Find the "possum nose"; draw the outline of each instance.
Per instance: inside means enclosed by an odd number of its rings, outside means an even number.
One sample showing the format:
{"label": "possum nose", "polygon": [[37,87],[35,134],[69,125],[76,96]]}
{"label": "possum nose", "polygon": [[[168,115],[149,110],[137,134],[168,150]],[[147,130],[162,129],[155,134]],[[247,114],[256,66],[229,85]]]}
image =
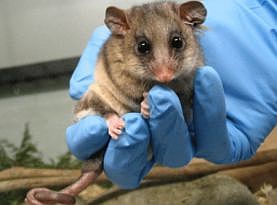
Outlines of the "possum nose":
{"label": "possum nose", "polygon": [[172,68],[170,67],[160,67],[158,68],[154,70],[153,70],[156,77],[159,82],[165,83],[169,82],[173,79],[174,75],[174,72]]}
{"label": "possum nose", "polygon": [[173,79],[173,75],[168,73],[164,73],[162,74],[158,76],[157,76],[159,81],[162,82],[167,83],[165,82],[169,82]]}

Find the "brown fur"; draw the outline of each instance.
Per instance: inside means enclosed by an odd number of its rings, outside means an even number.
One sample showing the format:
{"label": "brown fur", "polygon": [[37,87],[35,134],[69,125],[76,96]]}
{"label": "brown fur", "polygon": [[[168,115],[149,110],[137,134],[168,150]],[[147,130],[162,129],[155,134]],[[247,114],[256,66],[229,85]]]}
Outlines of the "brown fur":
{"label": "brown fur", "polygon": [[[115,113],[121,116],[128,112],[139,112],[143,92],[148,91],[154,84],[162,84],[156,80],[151,68],[168,63],[172,65],[176,77],[171,82],[166,84],[174,90],[181,98],[182,105],[189,106],[192,93],[192,83],[195,69],[203,64],[201,51],[197,42],[195,34],[196,28],[190,25],[185,24],[178,11],[178,4],[171,2],[156,2],[140,6],[136,6],[125,12],[126,17],[129,29],[125,28],[126,32],[122,35],[112,34],[102,49],[94,74],[95,78],[95,82],[91,85],[86,93],[76,106],[75,112],[77,116],[81,111],[86,110],[93,114],[99,114],[104,116],[110,113]],[[148,56],[140,56],[135,52],[136,38],[145,35],[152,45],[153,50]],[[185,49],[178,53],[169,47],[168,40],[171,34],[176,31],[182,34],[185,44]]]}
{"label": "brown fur", "polygon": [[[178,94],[185,113],[188,113],[191,104],[193,85],[193,77],[196,68],[203,65],[201,51],[197,42],[195,34],[197,28],[204,20],[206,15],[206,11],[202,4],[195,1],[182,4],[181,5],[171,2],[156,2],[134,7],[128,10],[124,11],[114,7],[107,8],[105,22],[112,32],[112,34],[105,44],[99,56],[94,75],[95,82],[91,84],[88,90],[82,98],[77,104],[75,110],[76,117],[79,119],[89,114],[98,114],[108,118],[114,114],[121,116],[128,112],[140,112],[140,103],[145,101],[142,93],[149,91],[153,85],[160,84],[164,84],[170,87]],[[35,205],[41,202],[63,202],[66,204],[70,204],[74,203],[74,197],[94,181],[102,171],[103,155],[105,148],[102,149],[87,162],[79,180],[59,192],[54,192],[44,188],[33,189],[29,191],[25,201],[31,205]],[[151,45],[151,51],[146,55],[142,55],[138,51],[137,43],[140,38],[147,38]],[[182,48],[178,50],[172,47],[170,43],[175,35],[182,38],[184,43]],[[116,126],[121,125],[116,118],[114,121],[110,120],[109,129],[111,124]],[[112,133],[116,135],[119,133]]]}

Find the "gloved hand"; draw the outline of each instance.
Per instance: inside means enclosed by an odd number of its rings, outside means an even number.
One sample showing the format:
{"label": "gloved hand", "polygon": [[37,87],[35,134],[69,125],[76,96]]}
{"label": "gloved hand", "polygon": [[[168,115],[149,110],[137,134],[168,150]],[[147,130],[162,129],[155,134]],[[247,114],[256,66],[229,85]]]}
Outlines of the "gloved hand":
{"label": "gloved hand", "polygon": [[[127,133],[123,133],[124,139],[117,141],[110,141],[105,157],[104,168],[111,180],[125,188],[133,188],[137,186],[142,178],[150,169],[154,162],[167,166],[173,167],[185,165],[193,156],[202,157],[216,163],[230,163],[251,157],[265,137],[276,124],[277,103],[277,87],[274,79],[277,71],[273,65],[277,64],[275,56],[274,37],[276,38],[276,30],[270,27],[270,18],[265,18],[265,14],[271,12],[262,10],[255,11],[251,10],[259,7],[242,3],[238,4],[233,1],[228,1],[228,7],[221,8],[216,0],[206,0],[205,3],[208,10],[208,19],[206,25],[211,29],[202,36],[201,41],[208,66],[212,65],[215,69],[208,67],[200,68],[197,72],[195,77],[194,115],[194,122],[187,126],[182,119],[178,101],[170,90],[162,87],[154,87],[149,94],[151,117],[148,122],[150,131],[145,130],[145,121],[138,115],[130,117],[129,115],[124,116],[126,121],[136,121],[136,129],[130,128]],[[104,141],[108,139],[107,131],[102,138],[103,130],[107,130],[105,122],[98,124],[102,131],[95,130],[94,125],[96,116],[89,116],[67,129],[67,141],[72,153],[81,159],[86,159],[99,148],[93,145],[95,138],[100,137]],[[70,93],[73,98],[80,98],[92,80],[92,70],[99,48],[109,35],[108,29],[101,27],[96,30],[73,75],[70,84]],[[152,160],[147,160],[146,151],[150,140],[153,148],[153,156]],[[154,97],[161,91],[166,98],[161,99]],[[121,160],[122,156],[126,156],[126,152],[133,157]],[[87,130],[94,130],[96,135],[89,135]],[[244,30],[246,25],[249,35],[245,35]],[[75,135],[71,135],[76,129],[80,130]],[[243,12],[243,16],[238,16],[236,12]],[[89,149],[83,145],[92,144]],[[142,134],[136,135],[139,129]],[[171,128],[170,135],[166,132]],[[257,50],[262,52],[257,56]],[[174,112],[173,116],[168,114]],[[83,123],[86,119],[88,123]]]}
{"label": "gloved hand", "polygon": [[[165,87],[155,86],[149,91],[148,100],[150,107],[150,117],[147,121],[138,113],[134,113],[126,114],[123,118],[125,122],[125,128],[118,140],[113,140],[109,137],[105,120],[99,116],[89,116],[70,126],[67,130],[67,140],[68,146],[72,153],[78,158],[82,160],[86,160],[110,141],[107,148],[104,160],[104,170],[107,176],[115,183],[123,188],[134,188],[138,186],[141,180],[149,171],[155,163],[171,167],[178,167],[186,165],[192,158],[194,154],[194,148],[188,128],[183,117],[182,109],[177,95],[171,90]],[[92,72],[88,72],[88,66],[93,66],[94,62],[82,62],[86,60],[87,52],[98,54],[92,50],[95,46],[97,52],[102,44],[95,44],[94,41],[104,43],[105,39],[98,39],[97,36],[107,36],[108,31],[106,27],[99,27],[95,32],[78,65],[74,73],[70,82],[70,94],[73,98],[77,99],[82,96],[86,89],[93,79]],[[196,77],[200,75],[202,83],[206,79],[213,81],[213,77],[207,79],[206,76],[215,76],[217,80],[217,74],[210,68],[206,67],[198,70]],[[148,159],[148,151],[150,140],[154,157]],[[215,81],[218,85],[222,90],[221,81]],[[104,31],[104,35],[100,34]]]}
{"label": "gloved hand", "polygon": [[[226,106],[226,113],[223,109],[217,109],[223,106],[217,102],[219,98],[217,93],[213,93],[214,96],[206,95],[205,90],[202,91],[196,87],[204,82],[196,82],[195,93],[196,101],[194,105],[195,119],[195,126],[196,156],[202,157],[215,162],[235,162],[241,160],[250,158],[256,151],[259,146],[276,124],[277,120],[277,85],[276,81],[277,71],[276,67],[277,63],[277,55],[276,5],[273,0],[259,1],[242,1],[232,0],[224,1],[224,8],[221,0],[205,0],[205,5],[208,11],[208,16],[205,25],[209,28],[201,37],[201,43],[205,56],[206,64],[212,66],[218,73],[223,83]],[[231,155],[219,160],[224,151],[225,147],[224,142],[227,135],[231,143]],[[202,116],[197,117],[199,112]],[[218,116],[214,112],[218,112]],[[205,87],[209,85],[202,85]]]}
{"label": "gloved hand", "polygon": [[[147,123],[140,113],[131,113],[123,116],[125,123],[125,128],[118,140],[112,140],[108,135],[107,126],[105,120],[99,116],[88,116],[76,123],[70,126],[67,130],[67,142],[70,150],[78,159],[85,160],[107,144],[109,140],[104,160],[104,170],[107,176],[115,183],[124,188],[134,188],[138,186],[141,180],[149,171],[155,162],[166,166],[175,167],[183,166],[189,162],[193,156],[193,147],[191,143],[191,139],[184,119],[180,103],[176,94],[168,88],[156,86],[149,91],[150,118]],[[93,70],[89,71],[89,67],[93,68],[98,53],[100,48],[110,34],[106,27],[98,27],[94,33],[70,81],[70,94],[72,98],[77,99],[81,97],[93,79]],[[150,141],[152,142],[153,152],[153,158],[147,157]],[[158,127],[166,122],[167,126]],[[91,57],[87,58],[89,52]],[[174,141],[172,137],[176,136]],[[162,95],[164,98],[158,97]]]}

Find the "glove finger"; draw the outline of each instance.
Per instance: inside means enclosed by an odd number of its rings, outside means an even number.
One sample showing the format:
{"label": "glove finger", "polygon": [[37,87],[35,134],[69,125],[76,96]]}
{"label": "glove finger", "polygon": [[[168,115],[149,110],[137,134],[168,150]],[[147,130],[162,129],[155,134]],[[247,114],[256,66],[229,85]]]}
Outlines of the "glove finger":
{"label": "glove finger", "polygon": [[218,75],[215,70],[210,67],[206,66],[197,70],[195,78],[194,87],[194,102],[193,107],[194,113],[193,117],[194,119],[194,123],[196,151],[196,156],[217,163],[223,163],[232,161],[232,150],[230,138],[229,138],[226,125],[226,114],[224,94],[222,83]]}
{"label": "glove finger", "polygon": [[81,160],[87,160],[95,153],[105,146],[108,142],[109,138],[107,126],[105,121],[102,117],[90,115],[76,123],[67,128],[66,133],[66,138],[69,149],[74,156]]}
{"label": "glove finger", "polygon": [[164,166],[173,167],[180,167],[185,165],[192,159],[193,155],[193,148],[187,125],[184,118],[181,105],[178,97],[175,92],[168,88],[163,86],[154,86],[150,91],[148,95],[148,100],[150,107],[150,112],[149,125],[151,133],[151,141],[153,150],[154,160],[158,163]]}
{"label": "glove finger", "polygon": [[110,32],[106,26],[100,26],[95,29],[87,46],[83,52],[79,62],[70,80],[70,87],[69,92],[70,96],[74,99],[80,99],[86,91],[88,87],[92,82],[94,78],[93,77],[93,70],[95,67],[99,54],[100,51],[103,45],[106,41],[109,36],[110,36]]}
{"label": "glove finger", "polygon": [[148,126],[142,116],[138,113],[129,113],[125,115],[124,114],[123,118],[125,125],[120,136],[119,136],[118,140],[111,139],[108,145],[104,158],[104,169],[105,173],[112,182],[125,189],[130,189],[138,187],[143,177],[148,173],[154,163],[148,161],[148,152],[150,137]]}

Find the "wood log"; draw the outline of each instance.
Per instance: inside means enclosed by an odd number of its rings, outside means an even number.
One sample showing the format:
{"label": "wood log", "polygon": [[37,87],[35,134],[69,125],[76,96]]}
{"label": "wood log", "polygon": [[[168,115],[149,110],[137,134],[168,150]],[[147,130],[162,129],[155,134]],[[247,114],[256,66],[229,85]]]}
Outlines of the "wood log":
{"label": "wood log", "polygon": [[[79,178],[80,174],[80,170],[65,170],[69,172],[67,176],[59,175],[61,176],[41,176],[36,172],[39,170],[32,169],[30,170],[26,168],[19,168],[25,171],[23,172],[32,174],[34,173],[35,177],[31,176],[24,177],[20,177],[15,179],[0,180],[0,193],[5,192],[23,189],[29,189],[37,187],[53,187],[60,186],[58,187],[65,186],[71,184],[77,180]],[[97,183],[101,183],[106,182],[108,181],[106,177],[103,174],[98,177]],[[52,172],[53,170],[50,171],[55,175],[58,173],[64,171],[62,170],[55,170],[58,172]],[[47,169],[43,170],[48,175],[47,171],[49,171]],[[13,168],[12,172],[16,171]],[[16,175],[18,175],[17,172]]]}
{"label": "wood log", "polygon": [[[271,167],[265,166],[263,169],[263,165],[272,162],[277,162],[277,149],[273,149],[271,150],[267,150],[259,152],[250,160],[241,161],[240,163],[229,165],[217,165],[206,161],[198,162],[192,162],[187,166],[183,168],[174,169],[162,167],[156,167],[147,175],[145,179],[154,180],[164,179],[171,180],[188,180],[193,179],[210,174],[214,173],[219,172],[225,173],[231,176],[232,171],[234,170],[234,173],[237,173],[234,177],[241,179],[249,175],[251,175],[251,171],[253,171],[253,177],[254,175],[258,176],[258,172],[269,175],[273,177],[277,177],[277,172],[272,172]],[[240,177],[238,173],[239,173],[239,168],[248,168],[245,174]],[[258,166],[260,169],[255,170]],[[272,184],[276,184],[273,181]],[[228,171],[229,172],[223,172]],[[265,176],[268,177],[270,176]],[[248,171],[248,175],[247,174]]]}
{"label": "wood log", "polygon": [[55,186],[64,186],[73,182],[76,178],[76,177],[69,176],[69,177],[44,177],[31,178],[21,179],[11,180],[1,181],[0,184],[0,193],[2,192],[6,192],[21,189],[30,189],[36,187],[46,187],[50,185],[54,187]]}
{"label": "wood log", "polygon": [[[145,179],[153,181],[181,181],[190,180],[213,173],[220,172],[235,177],[253,189],[256,189],[255,183],[260,184],[263,182],[267,182],[275,186],[277,182],[277,174],[276,170],[277,156],[277,149],[269,150],[258,152],[254,158],[232,165],[217,165],[207,162],[193,162],[184,168],[174,169],[159,167],[155,167],[148,175]],[[45,169],[34,169],[18,167],[0,171],[0,192],[4,192],[21,189],[28,189],[36,187],[43,187],[64,186],[76,181],[80,174],[80,170],[67,170]],[[102,174],[97,181],[97,183],[106,182],[108,179]]]}
{"label": "wood log", "polygon": [[41,177],[59,177],[74,176],[78,177],[80,175],[81,171],[79,170],[69,170],[53,169],[49,169],[31,168],[17,167],[13,167],[9,169],[6,169],[0,172],[0,181],[16,179],[28,178]]}
{"label": "wood log", "polygon": [[273,161],[275,162],[271,162],[254,166],[243,167],[229,170],[225,170],[218,173],[220,173],[225,174],[235,178],[240,181],[244,184],[248,186],[249,189],[253,192],[255,192],[259,190],[264,184],[269,184],[273,186],[271,187],[277,187],[277,161]]}

